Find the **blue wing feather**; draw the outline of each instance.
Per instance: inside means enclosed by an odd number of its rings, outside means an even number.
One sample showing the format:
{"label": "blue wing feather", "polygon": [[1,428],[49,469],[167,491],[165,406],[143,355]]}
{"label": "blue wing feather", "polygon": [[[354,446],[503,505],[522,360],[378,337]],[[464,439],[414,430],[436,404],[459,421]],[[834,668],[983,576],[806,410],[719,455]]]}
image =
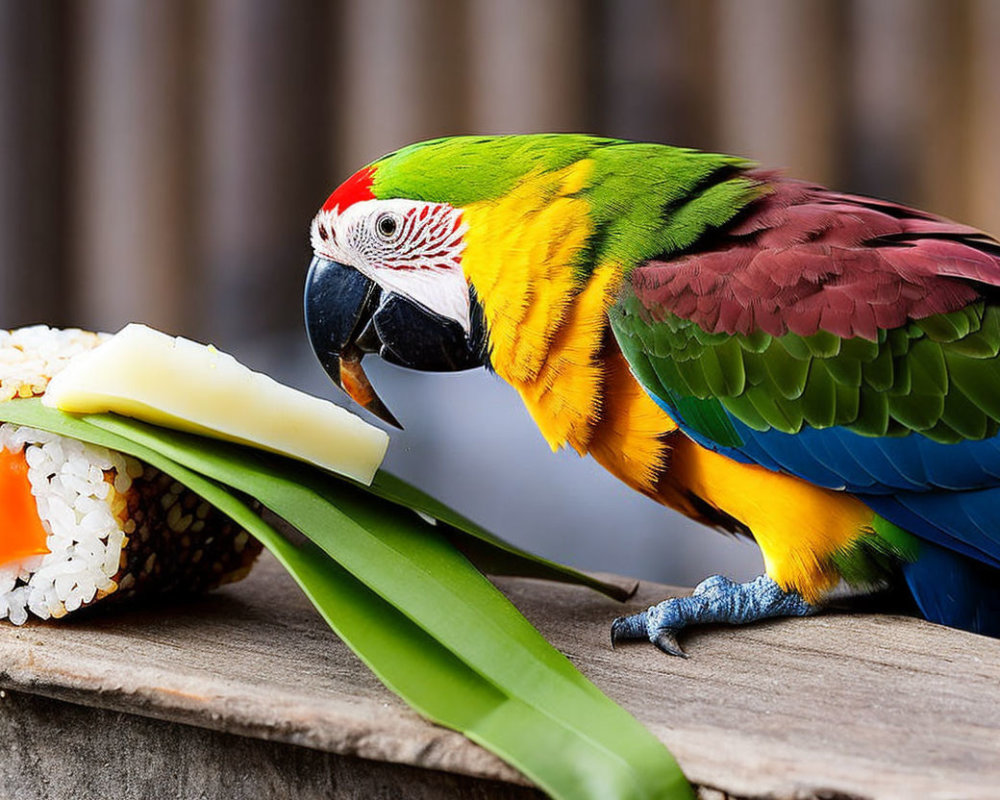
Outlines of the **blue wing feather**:
{"label": "blue wing feather", "polygon": [[944,548],[931,545],[924,548],[918,561],[903,566],[903,575],[921,611],[926,618],[942,624],[1000,638],[1000,589],[995,572]]}

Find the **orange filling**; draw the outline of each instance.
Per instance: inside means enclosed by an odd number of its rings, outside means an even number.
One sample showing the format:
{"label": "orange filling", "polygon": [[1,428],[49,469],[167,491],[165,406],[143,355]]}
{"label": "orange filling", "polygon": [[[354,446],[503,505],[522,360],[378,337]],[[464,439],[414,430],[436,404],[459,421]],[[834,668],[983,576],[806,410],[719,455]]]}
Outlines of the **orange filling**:
{"label": "orange filling", "polygon": [[28,465],[23,451],[14,453],[0,447],[0,566],[19,561],[31,556],[49,553],[46,544],[47,534],[38,515],[36,501],[32,494],[28,476]]}

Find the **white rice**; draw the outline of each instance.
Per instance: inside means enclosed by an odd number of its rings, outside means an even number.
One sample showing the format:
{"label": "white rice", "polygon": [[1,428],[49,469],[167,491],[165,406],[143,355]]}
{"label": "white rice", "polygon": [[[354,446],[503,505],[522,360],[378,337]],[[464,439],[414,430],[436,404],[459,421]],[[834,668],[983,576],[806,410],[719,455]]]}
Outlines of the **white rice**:
{"label": "white rice", "polygon": [[[49,553],[0,567],[0,617],[19,625],[26,621],[29,612],[41,618],[60,617],[117,589],[114,579],[120,568],[120,558],[126,535],[112,505],[116,495],[128,491],[132,477],[143,474],[141,464],[117,452],[36,430],[5,423],[0,425],[0,447],[12,452],[24,452],[29,467],[28,478],[42,524],[47,534],[46,545]],[[115,486],[104,477],[108,471]]]}
{"label": "white rice", "polygon": [[78,354],[91,349],[108,338],[109,334],[97,334],[75,329],[60,330],[39,325],[17,329],[12,331],[0,330],[0,402],[17,397],[28,397],[43,393],[50,379],[65,366],[69,359]]}
{"label": "white rice", "polygon": [[[120,454],[48,433],[5,423],[0,425],[0,448],[13,452],[24,452],[29,467],[28,478],[47,537],[46,543],[49,553],[0,566],[0,619],[6,618],[15,624],[24,624],[29,612],[41,618],[59,617],[117,589],[114,581],[125,536],[113,512],[114,489],[123,494],[131,484],[131,477],[143,471],[137,461],[131,464]],[[72,357],[97,345],[108,336],[74,329],[63,330],[35,326],[0,332],[0,402],[42,394],[51,378],[61,370]],[[113,477],[114,487],[104,478],[107,470]]]}

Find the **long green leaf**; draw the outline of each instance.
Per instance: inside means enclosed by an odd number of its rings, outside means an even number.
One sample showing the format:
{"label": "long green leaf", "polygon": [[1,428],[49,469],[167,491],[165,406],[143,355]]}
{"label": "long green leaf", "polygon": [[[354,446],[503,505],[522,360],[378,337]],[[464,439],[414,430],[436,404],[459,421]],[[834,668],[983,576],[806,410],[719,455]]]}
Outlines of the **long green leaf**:
{"label": "long green leaf", "polygon": [[[332,579],[326,588],[321,570],[304,583],[311,565],[295,564],[283,539],[236,514],[290,569],[331,624],[388,685],[428,717],[455,728],[501,755],[557,797],[690,797],[690,790],[665,748],[632,718],[599,692],[538,634],[495,588],[450,545],[407,511],[374,502],[359,490],[315,470],[261,452],[183,434],[108,415],[73,419],[25,400],[0,405],[0,414],[15,422],[54,431],[128,452],[165,470],[228,513],[231,496],[181,465],[254,496],[312,539],[378,598],[358,601],[347,610],[316,601],[322,593],[351,583]],[[372,641],[372,631],[383,633],[383,623],[409,631],[409,643],[418,642],[429,661],[416,680],[403,653],[381,652]],[[358,630],[345,630],[343,618],[364,609]],[[455,679],[466,688],[460,704],[453,703]],[[383,608],[372,617],[371,605]],[[382,636],[382,646],[396,638]]]}
{"label": "long green leaf", "polygon": [[379,470],[370,486],[364,487],[366,491],[394,503],[426,514],[438,520],[454,531],[454,537],[445,529],[456,545],[478,566],[486,572],[499,575],[517,575],[586,586],[617,600],[624,601],[633,595],[637,586],[635,582],[620,585],[600,580],[595,577],[522,550],[498,537],[429,495],[384,470]]}

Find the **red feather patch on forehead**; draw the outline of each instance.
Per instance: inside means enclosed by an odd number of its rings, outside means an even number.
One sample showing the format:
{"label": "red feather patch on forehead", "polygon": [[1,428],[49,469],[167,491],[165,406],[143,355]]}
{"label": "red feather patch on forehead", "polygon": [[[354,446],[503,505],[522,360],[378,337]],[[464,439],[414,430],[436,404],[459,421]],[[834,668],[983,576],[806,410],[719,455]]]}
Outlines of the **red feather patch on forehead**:
{"label": "red feather patch on forehead", "polygon": [[357,172],[333,192],[328,198],[322,207],[322,211],[332,211],[335,207],[342,211],[353,204],[360,201],[375,199],[371,189],[373,184],[374,168],[370,166]]}

